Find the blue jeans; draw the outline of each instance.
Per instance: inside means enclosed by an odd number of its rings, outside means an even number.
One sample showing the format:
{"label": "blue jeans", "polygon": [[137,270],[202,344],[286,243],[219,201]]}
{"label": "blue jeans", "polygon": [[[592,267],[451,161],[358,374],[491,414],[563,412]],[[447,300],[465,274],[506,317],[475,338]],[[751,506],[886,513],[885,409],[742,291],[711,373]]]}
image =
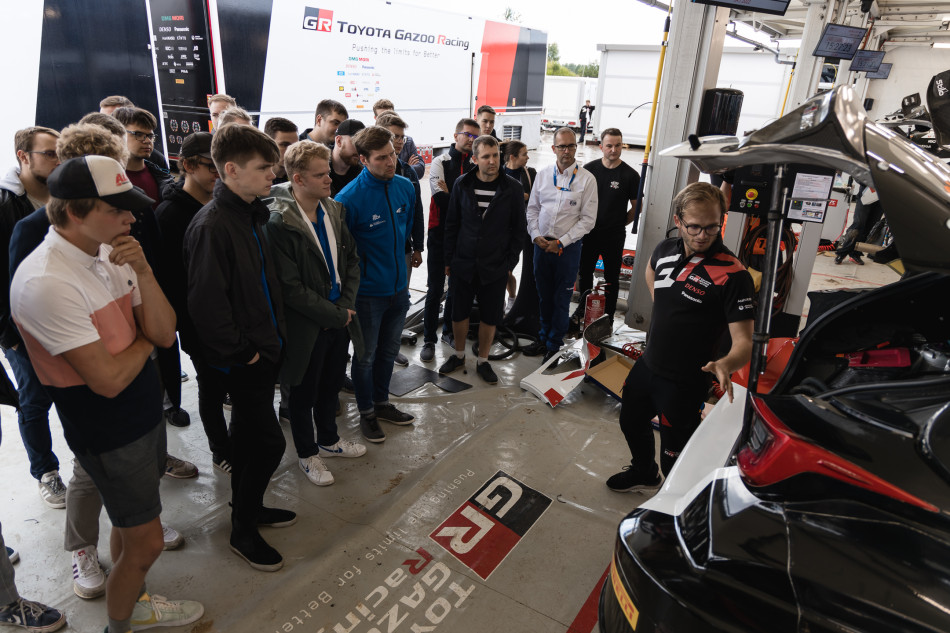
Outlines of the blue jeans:
{"label": "blue jeans", "polygon": [[533,258],[536,283],[539,300],[540,322],[539,341],[544,343],[549,351],[557,351],[562,345],[569,323],[570,302],[575,281],[577,277],[582,249],[582,241],[578,241],[565,248],[560,256],[555,253],[547,253],[535,245]]}
{"label": "blue jeans", "polygon": [[389,398],[389,387],[396,356],[399,352],[401,335],[410,303],[407,289],[396,295],[385,297],[374,297],[358,295],[356,301],[356,309],[364,339],[364,352],[362,356],[354,356],[351,368],[358,408],[362,413],[373,410],[374,404],[387,402]]}
{"label": "blue jeans", "polygon": [[38,480],[47,472],[59,469],[59,462],[53,451],[49,422],[49,413],[52,403],[33,368],[24,344],[20,343],[16,350],[8,349],[3,351],[12,368],[17,385],[20,407],[18,414],[19,430],[29,459],[31,475]]}

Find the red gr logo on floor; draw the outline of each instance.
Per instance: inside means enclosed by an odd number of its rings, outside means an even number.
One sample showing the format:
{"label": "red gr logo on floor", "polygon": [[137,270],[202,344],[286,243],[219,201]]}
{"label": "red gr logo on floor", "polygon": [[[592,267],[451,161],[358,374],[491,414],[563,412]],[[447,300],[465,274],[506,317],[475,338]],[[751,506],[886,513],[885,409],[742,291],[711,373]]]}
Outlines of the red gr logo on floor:
{"label": "red gr logo on floor", "polygon": [[502,471],[498,471],[480,490],[460,507],[430,534],[431,538],[482,578],[486,580],[538,520],[551,503],[550,498],[514,479]]}

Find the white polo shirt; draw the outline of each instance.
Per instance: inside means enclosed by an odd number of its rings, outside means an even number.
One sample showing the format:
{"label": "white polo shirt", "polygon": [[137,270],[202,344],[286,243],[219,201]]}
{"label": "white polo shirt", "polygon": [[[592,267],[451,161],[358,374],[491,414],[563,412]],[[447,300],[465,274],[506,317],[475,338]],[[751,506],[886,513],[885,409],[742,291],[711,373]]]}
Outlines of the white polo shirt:
{"label": "white polo shirt", "polygon": [[[109,354],[116,355],[134,343],[137,331],[132,308],[142,303],[135,273],[129,265],[117,266],[109,261],[110,245],[100,245],[98,256],[91,256],[69,242],[51,227],[44,240],[19,266],[11,283],[11,313],[23,339],[37,375],[57,406],[70,447],[75,451],[97,453],[124,445],[151,430],[155,416],[151,403],[161,396],[152,362],[147,362],[135,380],[116,398],[103,398],[87,387],[81,377],[61,355],[65,352],[101,340]],[[161,419],[160,403],[157,408],[157,420]]]}

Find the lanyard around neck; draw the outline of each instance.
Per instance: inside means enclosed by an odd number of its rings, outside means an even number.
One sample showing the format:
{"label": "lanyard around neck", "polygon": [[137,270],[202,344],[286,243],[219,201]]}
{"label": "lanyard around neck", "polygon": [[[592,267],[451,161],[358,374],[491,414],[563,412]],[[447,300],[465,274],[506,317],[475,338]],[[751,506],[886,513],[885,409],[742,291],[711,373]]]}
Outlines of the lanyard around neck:
{"label": "lanyard around neck", "polygon": [[578,165],[575,163],[572,175],[567,187],[562,187],[557,185],[557,178],[558,170],[555,165],[555,170],[552,175],[554,184],[557,190],[564,191],[570,191],[573,182],[578,170]]}

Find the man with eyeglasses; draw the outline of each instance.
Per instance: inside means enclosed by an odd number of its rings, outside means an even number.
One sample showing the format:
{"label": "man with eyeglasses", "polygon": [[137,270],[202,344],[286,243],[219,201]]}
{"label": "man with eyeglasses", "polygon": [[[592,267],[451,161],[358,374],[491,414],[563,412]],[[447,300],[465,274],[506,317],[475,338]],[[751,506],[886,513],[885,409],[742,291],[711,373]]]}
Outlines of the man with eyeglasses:
{"label": "man with eyeglasses", "polygon": [[163,188],[172,182],[169,172],[149,160],[155,146],[157,119],[149,112],[141,108],[133,107],[122,107],[115,110],[112,116],[125,126],[127,133],[127,144],[130,154],[126,172],[131,182],[143,190],[147,196],[156,201],[152,206],[153,212],[162,198]]}
{"label": "man with eyeglasses", "polygon": [[[46,505],[53,508],[65,508],[66,488],[59,474],[59,462],[53,450],[48,417],[48,398],[32,372],[29,359],[17,329],[10,316],[9,291],[9,257],[1,256],[0,271],[5,289],[0,300],[0,345],[14,372],[20,394],[18,417],[20,432],[30,464],[30,472],[39,483],[40,496]],[[0,180],[0,241],[4,255],[8,252],[15,223],[46,205],[50,197],[46,179],[60,162],[56,153],[56,143],[61,133],[49,128],[34,126],[17,131],[15,135],[15,148],[18,164]]]}
{"label": "man with eyeglasses", "polygon": [[558,353],[568,328],[570,302],[579,267],[583,238],[593,227],[597,218],[598,198],[597,183],[593,175],[575,160],[577,145],[575,134],[570,128],[560,128],[555,132],[553,148],[557,163],[542,168],[538,173],[527,207],[527,224],[529,234],[535,245],[533,261],[539,300],[540,324],[539,341],[531,352],[537,354],[544,350],[543,362],[547,362]]}
{"label": "man with eyeglasses", "polygon": [[[619,492],[654,489],[660,486],[661,480],[655,459],[655,442],[651,419],[660,415],[660,470],[666,476],[701,420],[700,409],[706,397],[709,374],[716,379],[731,401],[734,393],[729,375],[750,361],[752,346],[754,286],[748,271],[724,245],[720,235],[726,205],[722,191],[708,183],[691,183],[673,199],[674,221],[679,235],[659,243],[653,254],[644,277],[654,301],[646,348],[643,355],[630,370],[623,387],[620,425],[632,455],[631,464],[606,480],[610,489]],[[727,330],[731,341],[726,354],[722,356],[723,336]]]}
{"label": "man with eyeglasses", "polygon": [[[472,144],[480,134],[478,123],[472,118],[463,118],[456,125],[454,137],[455,143],[449,147],[449,151],[436,157],[430,165],[429,182],[431,195],[428,228],[427,291],[424,312],[424,344],[419,359],[424,362],[432,362],[434,357],[440,306],[445,288],[444,231],[443,215],[448,209],[451,191],[456,179],[474,167],[471,157]],[[451,281],[445,301],[442,340],[454,350],[454,340],[451,323],[452,307],[452,286]]]}

